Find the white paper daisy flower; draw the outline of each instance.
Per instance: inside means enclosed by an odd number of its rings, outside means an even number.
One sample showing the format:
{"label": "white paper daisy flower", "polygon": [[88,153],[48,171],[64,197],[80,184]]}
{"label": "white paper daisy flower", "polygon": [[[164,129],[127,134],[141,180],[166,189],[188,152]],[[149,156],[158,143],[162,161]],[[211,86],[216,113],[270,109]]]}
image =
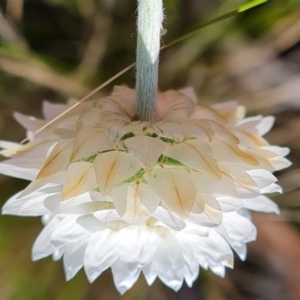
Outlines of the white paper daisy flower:
{"label": "white paper daisy flower", "polygon": [[[130,289],[142,272],[150,286],[157,277],[169,287],[177,291],[185,281],[190,287],[198,276],[199,268],[210,269],[219,276],[224,276],[226,267],[233,268],[233,249],[243,261],[246,256],[246,243],[256,239],[256,230],[251,221],[249,210],[279,213],[278,206],[263,194],[281,191],[272,172],[288,167],[291,163],[284,157],[289,153],[289,149],[270,145],[262,136],[270,130],[275,118],[260,116],[245,118],[245,109],[234,102],[226,102],[209,107],[197,106],[192,90],[172,91],[158,94],[157,122],[151,123],[139,121],[135,116],[135,91],[125,87],[116,87],[111,96],[86,104],[76,111],[66,115],[34,140],[23,146],[2,141],[3,155],[10,157],[0,164],[0,173],[33,181],[25,190],[9,199],[3,208],[2,213],[26,216],[41,216],[45,227],[35,242],[32,254],[34,261],[50,255],[55,259],[63,257],[66,279],[70,279],[83,267],[91,283],[105,270],[111,268],[116,287],[121,294]],[[41,121],[18,114],[16,119],[31,132],[41,126]],[[44,117],[50,119],[64,108],[48,104]]]}

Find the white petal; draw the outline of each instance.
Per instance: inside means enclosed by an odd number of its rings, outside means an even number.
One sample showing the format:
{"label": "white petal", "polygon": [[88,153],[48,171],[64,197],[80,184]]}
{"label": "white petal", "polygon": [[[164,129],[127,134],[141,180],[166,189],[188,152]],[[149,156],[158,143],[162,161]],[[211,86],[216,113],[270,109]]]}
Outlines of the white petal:
{"label": "white petal", "polygon": [[99,275],[113,264],[116,260],[118,258],[117,253],[117,232],[109,229],[105,229],[105,230],[93,233],[90,237],[89,240],[84,257],[84,268],[89,281],[89,282],[93,282]]}
{"label": "white petal", "polygon": [[39,172],[40,168],[42,167],[42,163],[39,161],[34,161],[27,159],[25,159],[13,158],[0,163],[0,172],[1,174],[17,178],[19,178],[27,180],[34,180]]}
{"label": "white petal", "polygon": [[51,120],[57,116],[61,113],[65,111],[68,106],[67,104],[53,103],[47,101],[43,101],[42,106],[43,115],[45,116],[46,120]]}
{"label": "white petal", "polygon": [[151,286],[157,277],[157,273],[154,268],[152,263],[148,264],[147,266],[143,267],[142,271],[146,280],[146,281],[149,287],[150,286]]}
{"label": "white petal", "polygon": [[209,215],[207,212],[208,210],[207,211],[206,209],[206,213],[196,214],[191,213],[189,217],[189,220],[198,225],[208,227],[214,227],[219,225],[222,221],[222,212],[209,208]]}
{"label": "white petal", "polygon": [[235,211],[244,205],[241,199],[240,198],[226,197],[218,197],[216,198],[219,203],[221,207],[223,212],[230,212]]}
{"label": "white petal", "polygon": [[228,241],[230,245],[238,255],[241,260],[244,261],[246,259],[247,253],[247,248],[245,244],[241,242],[234,240],[228,238]]}
{"label": "white petal", "polygon": [[118,260],[112,265],[111,269],[112,269],[114,283],[117,289],[122,296],[126,291],[130,289],[137,280],[140,274],[141,270],[141,268],[136,269],[132,271],[126,268],[124,263],[119,260]]}
{"label": "white petal", "polygon": [[207,227],[201,226],[198,225],[188,221],[190,220],[188,219],[184,221],[186,221],[186,225],[184,229],[183,228],[182,233],[189,235],[195,235],[199,236],[208,237],[208,236],[211,231],[211,229]]}
{"label": "white petal", "polygon": [[207,262],[202,255],[199,255],[198,252],[196,256],[199,264],[203,269],[208,270],[208,264]]}
{"label": "white petal", "polygon": [[41,222],[45,227],[48,223],[49,225],[49,223],[54,217],[50,215],[44,215],[42,216],[41,217]]}
{"label": "white petal", "polygon": [[39,120],[34,117],[25,115],[18,112],[14,112],[14,117],[23,127],[32,132],[34,132],[36,131],[45,124],[45,121]]}
{"label": "white petal", "polygon": [[174,230],[178,231],[184,228],[185,228],[186,225],[184,221],[180,218],[170,212],[164,208],[160,206],[159,205],[153,214],[153,217],[160,221],[158,225],[164,224],[166,226],[173,229]]}
{"label": "white petal", "polygon": [[2,214],[6,214],[19,215],[17,214],[26,215],[37,216],[46,213],[44,214],[50,213],[43,204],[45,199],[49,196],[56,193],[56,189],[51,188],[44,190],[38,191],[24,197],[19,197],[23,194],[20,192],[11,197],[5,204],[2,209]]}
{"label": "white petal", "polygon": [[223,278],[225,277],[225,267],[221,265],[217,265],[213,266],[210,266],[211,271],[215,274]]}
{"label": "white petal", "polygon": [[64,254],[63,259],[64,268],[67,281],[73,278],[82,267],[83,265],[83,258],[85,250],[87,245],[87,241],[83,240],[85,241],[82,241],[66,245]]}
{"label": "white petal", "polygon": [[227,233],[224,227],[220,227],[216,230],[223,238],[227,239],[226,240],[230,245],[233,249],[238,255],[243,262],[246,258],[247,252],[247,248],[245,244],[245,243],[232,239],[229,238]]}
{"label": "white petal", "polygon": [[272,173],[266,170],[262,169],[257,169],[253,170],[250,170],[246,171],[253,179],[256,183],[257,185],[260,189],[265,187],[272,183],[273,183],[278,180],[277,179]]}
{"label": "white petal", "polygon": [[278,214],[280,213],[278,205],[267,197],[265,196],[260,196],[255,198],[249,199],[243,199],[243,205],[244,207],[255,211],[259,211],[269,213],[274,213]]}
{"label": "white petal", "polygon": [[265,135],[266,133],[270,131],[273,126],[275,121],[275,117],[271,116],[266,116],[268,117],[264,117],[255,128],[256,128],[258,134],[261,136]]}
{"label": "white petal", "polygon": [[68,209],[85,203],[89,203],[93,202],[92,195],[94,193],[100,196],[100,194],[103,201],[103,196],[99,193],[95,192],[91,191],[93,192],[88,192],[84,193],[75,197],[74,197],[68,201],[61,201],[60,204],[60,208],[63,209]]}
{"label": "white petal", "polygon": [[193,283],[197,278],[199,274],[199,265],[196,257],[194,252],[190,246],[184,243],[182,243],[181,247],[182,247],[184,258],[184,277],[186,282],[189,287],[192,287]]}
{"label": "white petal", "polygon": [[182,250],[180,245],[178,241],[174,236],[174,235],[165,230],[162,234],[160,243],[157,249],[152,263],[160,279],[165,285],[174,290],[177,291],[181,288],[183,281],[184,266],[184,262]]}
{"label": "white petal", "polygon": [[20,211],[21,206],[29,199],[31,199],[31,196],[22,198],[18,197],[20,196],[22,192],[18,192],[7,200],[7,201],[2,208],[2,214],[6,215],[4,214],[18,215]]}
{"label": "white petal", "polygon": [[148,265],[152,260],[155,252],[158,246],[160,239],[158,235],[155,230],[143,226],[139,227],[135,227],[131,226],[123,228],[119,232],[119,241],[118,245],[119,259],[125,263],[132,263],[136,264],[141,267]]}
{"label": "white petal", "polygon": [[227,242],[218,234],[212,229],[208,237],[201,236],[193,234],[185,234],[180,232],[176,234],[180,237],[180,239],[189,245],[203,257],[207,263],[211,265],[218,264],[225,262],[229,260],[233,260],[233,254]]}
{"label": "white petal", "polygon": [[52,257],[53,261],[57,261],[61,259],[64,253],[65,249],[65,245],[64,245],[62,246],[61,246],[57,248],[53,251]]}
{"label": "white petal", "polygon": [[260,115],[256,115],[258,116],[247,117],[243,119],[238,121],[235,125],[235,127],[241,128],[247,130],[245,131],[256,132],[255,129],[255,128],[259,123],[262,119],[262,116]]}
{"label": "white petal", "polygon": [[[57,193],[57,194],[50,195],[49,197],[45,198],[44,202],[43,203],[46,208],[52,213],[50,214],[63,214],[63,210],[60,209],[61,197],[61,193]],[[69,210],[65,213],[69,214],[73,212],[72,211]]]}
{"label": "white petal", "polygon": [[[95,216],[90,214],[86,214],[81,216],[76,219],[76,222],[87,230],[92,233],[99,231],[101,231],[107,228],[103,223],[103,222],[107,220],[100,220]],[[100,212],[96,212],[95,214],[103,212],[104,211],[98,211]],[[110,209],[109,211],[111,211]]]}
{"label": "white petal", "polygon": [[94,215],[99,221],[104,222],[111,221],[120,220],[120,216],[119,215],[115,209],[104,209],[99,211],[98,211],[94,213]]}
{"label": "white petal", "polygon": [[49,214],[51,213],[51,211],[45,207],[44,202],[45,198],[46,198],[44,194],[42,197],[34,198],[30,200],[29,200],[22,206],[20,210],[20,214],[23,215],[35,216]]}
{"label": "white petal", "polygon": [[48,177],[44,178],[34,181],[26,187],[26,189],[21,193],[20,197],[24,197],[30,194],[39,190],[44,189],[50,187],[55,187],[59,185],[59,184],[63,184],[63,183],[65,179],[65,171],[62,171],[62,172],[52,175]]}
{"label": "white petal", "polygon": [[60,223],[53,232],[51,238],[51,243],[56,247],[58,247],[62,245],[74,242],[77,242],[89,236],[90,232],[85,229],[76,222],[76,218],[77,219],[79,215],[77,215],[73,214],[73,215],[66,216]]}
{"label": "white petal", "polygon": [[261,193],[281,193],[283,192],[282,187],[277,184],[273,183],[261,189]]}
{"label": "white petal", "polygon": [[223,223],[222,223],[228,234],[229,238],[237,240],[245,243],[253,241],[256,239],[256,229],[254,225],[247,219],[239,214],[235,212],[230,212],[223,215]]}
{"label": "white petal", "polygon": [[286,147],[272,146],[266,146],[261,149],[272,152],[279,156],[285,156],[289,154],[290,153],[290,149]]}
{"label": "white petal", "polygon": [[1,140],[0,143],[0,148],[2,149],[11,150],[20,148],[22,145],[18,143],[14,142]]}
{"label": "white petal", "polygon": [[220,262],[224,265],[228,267],[233,268],[233,259],[234,261],[233,253],[230,247],[224,238],[220,235],[214,230],[210,233],[209,238],[214,244],[218,245],[221,250],[224,253],[221,255],[221,259]]}
{"label": "white petal", "polygon": [[47,209],[51,211],[52,214],[88,214],[92,212],[96,209],[97,209],[97,203],[90,202],[86,201],[88,203],[84,203],[77,205],[68,207],[68,208],[61,207],[61,193],[60,193],[47,197],[44,201],[44,205]]}
{"label": "white petal", "polygon": [[51,236],[53,232],[59,224],[61,222],[61,218],[59,217],[55,217],[48,223],[39,235],[35,241],[32,250],[32,260],[38,260],[47,256],[51,255],[54,251],[54,249],[51,244]]}

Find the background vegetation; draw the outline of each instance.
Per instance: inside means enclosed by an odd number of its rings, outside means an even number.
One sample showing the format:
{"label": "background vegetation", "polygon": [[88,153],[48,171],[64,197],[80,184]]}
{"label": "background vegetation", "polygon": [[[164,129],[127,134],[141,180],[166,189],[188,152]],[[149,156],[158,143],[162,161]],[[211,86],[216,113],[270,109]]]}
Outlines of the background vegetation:
{"label": "background vegetation", "polygon": [[[30,257],[31,247],[42,226],[38,218],[0,217],[0,299],[6,300],[65,299],[79,300],[136,299],[232,300],[300,300],[300,239],[299,235],[300,207],[300,130],[300,0],[270,0],[269,2],[239,16],[205,28],[201,33],[162,52],[159,85],[161,90],[193,85],[201,102],[207,104],[234,99],[247,107],[249,115],[261,114],[277,116],[275,127],[267,137],[271,143],[290,147],[292,152],[289,157],[294,166],[277,174],[286,194],[271,197],[282,207],[281,216],[254,214],[253,217],[259,232],[257,241],[250,244],[247,261],[243,264],[236,257],[234,270],[228,270],[225,280],[218,278],[209,271],[202,270],[199,278],[191,289],[184,287],[176,295],[157,280],[152,287],[148,288],[142,276],[132,290],[120,297],[114,289],[109,270],[92,285],[88,283],[82,270],[70,283],[65,281],[61,262],[52,262],[50,258],[32,263]],[[136,0],[0,0],[0,139],[19,141],[24,137],[24,131],[12,118],[13,110],[39,117],[42,100],[62,102],[71,97],[80,97],[135,60],[135,20]],[[236,9],[245,0],[165,0],[165,27],[168,31],[162,40],[168,42],[204,21]],[[26,186],[27,182],[0,176],[0,202],[4,203],[8,197]],[[114,82],[134,87],[134,70]],[[103,91],[97,94],[97,98],[113,89],[111,84]]]}

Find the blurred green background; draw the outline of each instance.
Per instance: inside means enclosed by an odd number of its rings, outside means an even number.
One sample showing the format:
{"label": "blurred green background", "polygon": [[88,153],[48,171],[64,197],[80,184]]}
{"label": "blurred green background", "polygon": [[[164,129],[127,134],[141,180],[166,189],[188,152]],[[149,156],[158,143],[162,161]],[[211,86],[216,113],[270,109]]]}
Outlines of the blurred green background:
{"label": "blurred green background", "polygon": [[[257,242],[249,244],[248,260],[242,264],[236,257],[234,270],[228,270],[225,280],[218,278],[209,271],[203,271],[191,290],[185,286],[176,294],[157,281],[149,288],[142,277],[133,288],[122,297],[115,291],[109,269],[91,286],[87,281],[82,270],[71,282],[65,282],[61,260],[55,263],[49,258],[33,263],[30,258],[31,247],[42,226],[39,218],[0,217],[0,300],[68,299],[79,300],[121,299],[136,300],[140,299],[155,300],[179,299],[190,300],[291,300],[300,299],[300,238],[299,234],[300,206],[300,34],[300,0],[270,0],[269,2],[228,20],[207,27],[195,36],[165,50],[161,54],[159,87],[163,90],[194,86],[201,103],[207,104],[234,99],[246,106],[249,114],[276,115],[276,125],[266,138],[273,144],[290,147],[292,151],[289,157],[294,166],[277,174],[285,191],[284,195],[271,195],[282,209],[281,216],[253,214],[254,221],[259,231]],[[41,101],[63,102],[72,97],[79,98],[135,60],[136,0],[0,0],[0,139],[18,141],[24,138],[24,131],[12,118],[13,111],[41,117]],[[167,31],[162,40],[166,43],[208,20],[229,12],[244,4],[244,0],[165,0],[165,27]],[[0,176],[1,203],[29,183],[23,181]],[[125,84],[134,88],[135,76],[133,70],[115,80],[114,84]],[[98,97],[112,90],[112,84],[93,97]]]}

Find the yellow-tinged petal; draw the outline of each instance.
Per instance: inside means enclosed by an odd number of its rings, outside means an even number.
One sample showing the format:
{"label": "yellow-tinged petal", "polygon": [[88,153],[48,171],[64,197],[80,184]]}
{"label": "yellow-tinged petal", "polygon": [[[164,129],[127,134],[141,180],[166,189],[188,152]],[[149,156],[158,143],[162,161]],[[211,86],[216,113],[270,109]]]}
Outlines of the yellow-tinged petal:
{"label": "yellow-tinged petal", "polygon": [[223,214],[222,209],[218,201],[213,197],[209,195],[205,194],[198,193],[196,196],[195,204],[192,211],[193,214],[191,220],[197,224],[202,225],[208,226],[209,227],[213,227],[221,224],[222,220],[222,216]]}
{"label": "yellow-tinged petal", "polygon": [[255,134],[247,131],[245,130],[234,129],[233,131],[235,135],[239,140],[241,145],[246,145],[251,147],[258,148],[263,147],[269,145],[269,143],[263,138],[258,135]]}
{"label": "yellow-tinged petal", "polygon": [[31,157],[37,155],[39,155],[39,157],[46,157],[47,155],[47,150],[58,141],[54,138],[56,137],[50,137],[47,139],[40,139],[31,141],[27,144],[23,145],[20,144],[19,147],[9,149],[1,150],[0,153],[2,156],[9,157],[22,157],[26,156],[26,157],[30,156]]}
{"label": "yellow-tinged petal", "polygon": [[238,165],[235,164],[223,163],[219,165],[223,173],[225,174],[223,175],[227,174],[235,184],[239,195],[245,197],[255,197],[260,195],[260,191],[256,183],[250,175]]}
{"label": "yellow-tinged petal", "polygon": [[136,137],[129,138],[125,140],[125,144],[131,154],[140,162],[142,166],[149,174],[157,163],[158,159],[167,146],[167,144],[162,141],[158,139],[146,136],[134,136]]}
{"label": "yellow-tinged petal", "polygon": [[162,137],[170,139],[177,141],[183,141],[184,139],[184,134],[183,129],[180,123],[181,122],[171,121],[161,121],[153,124],[152,124],[151,128],[154,130],[152,131],[161,137]]}
{"label": "yellow-tinged petal", "polygon": [[222,175],[221,180],[215,179],[210,176],[208,176],[208,174],[197,172],[193,171],[195,172],[191,172],[191,177],[197,189],[197,192],[212,195],[213,197],[226,196],[234,197],[238,197],[237,191],[235,186],[233,182],[228,176]]}
{"label": "yellow-tinged petal", "polygon": [[186,139],[194,138],[198,138],[202,140],[203,141],[209,141],[213,138],[214,134],[213,129],[208,125],[203,122],[200,121],[187,119],[188,120],[182,120],[180,123],[183,129],[184,137]]}
{"label": "yellow-tinged petal", "polygon": [[169,120],[175,120],[177,121],[181,119],[185,119],[190,117],[194,110],[194,105],[193,100],[189,98],[182,93],[177,91],[171,90],[164,93],[159,93],[158,98],[158,119]]}
{"label": "yellow-tinged petal", "polygon": [[205,210],[205,206],[208,206],[212,208],[221,212],[222,212],[222,209],[218,201],[212,196],[208,194],[198,193],[197,194],[195,200],[195,204],[193,210],[194,213],[194,209],[200,208],[200,212],[204,211]]}
{"label": "yellow-tinged petal", "polygon": [[250,187],[258,191],[259,193],[259,190],[256,183],[250,175],[244,170],[239,166],[237,165],[225,163],[221,163],[220,166],[220,168],[223,172],[231,177],[233,181],[234,181],[242,185]]}
{"label": "yellow-tinged petal", "polygon": [[140,165],[135,158],[131,155],[127,153],[119,151],[111,151],[98,155],[94,162],[94,167],[98,185],[100,192],[106,195],[114,188],[123,181],[128,179],[138,172],[141,168]]}
{"label": "yellow-tinged petal", "polygon": [[208,144],[197,139],[192,139],[180,144],[173,146],[168,146],[164,152],[164,155],[170,157],[195,170],[207,173],[211,176],[219,179],[221,176],[221,172],[218,165],[215,161],[212,156],[212,152]]}
{"label": "yellow-tinged petal", "polygon": [[37,179],[40,179],[54,174],[62,170],[68,169],[67,168],[70,162],[70,157],[73,149],[74,143],[74,139],[67,139],[65,140],[59,141],[52,151],[50,155],[47,159],[43,167],[37,177]]}
{"label": "yellow-tinged petal", "polygon": [[209,123],[212,127],[214,131],[216,138],[223,141],[228,142],[230,142],[235,144],[239,144],[239,140],[231,131],[227,129],[219,123],[214,121],[209,121]]}
{"label": "yellow-tinged petal", "polygon": [[129,88],[124,86],[115,86],[111,97],[113,97],[119,104],[128,115],[132,117],[134,115],[135,107],[135,100],[136,98],[135,93],[136,95],[135,90]]}
{"label": "yellow-tinged petal", "polygon": [[61,185],[63,184],[65,179],[66,171],[62,171],[52,175],[51,175],[47,177],[36,180],[30,183],[26,188],[19,196],[18,198],[24,197],[42,188],[47,187]]}
{"label": "yellow-tinged petal", "polygon": [[191,119],[206,120],[213,120],[221,123],[222,124],[227,124],[228,122],[228,120],[224,117],[220,115],[213,109],[209,107],[207,107],[199,106],[195,108],[195,112],[192,114]]}
{"label": "yellow-tinged petal", "polygon": [[245,107],[238,105],[239,104],[235,101],[228,101],[226,102],[218,103],[213,105],[212,108],[215,111],[220,115],[225,118],[231,120],[239,120],[245,117]]}
{"label": "yellow-tinged petal", "polygon": [[91,191],[97,187],[97,184],[95,175],[93,165],[92,163],[84,162],[77,162],[70,165],[68,169],[66,174],[66,178],[62,194],[62,200],[67,200],[71,198],[85,193],[86,192]]}
{"label": "yellow-tinged petal", "polygon": [[261,149],[247,149],[244,151],[246,151],[255,157],[259,164],[259,166],[269,171],[277,171],[288,167],[292,164],[291,163],[287,158],[281,156],[276,153],[267,150]]}
{"label": "yellow-tinged petal", "polygon": [[93,154],[104,151],[111,150],[115,148],[109,137],[104,129],[90,126],[85,126],[80,129],[77,134],[76,138],[73,153],[72,151],[71,162],[84,157],[88,157]]}
{"label": "yellow-tinged petal", "polygon": [[89,109],[84,112],[79,118],[77,124],[77,130],[81,129],[84,126],[89,123],[90,124],[94,126],[100,126],[101,124],[101,117],[100,119],[101,110],[95,107],[91,108],[93,109]]}
{"label": "yellow-tinged petal", "polygon": [[213,158],[219,161],[237,163],[248,164],[252,166],[255,166],[260,165],[259,164],[256,158],[252,155],[243,151],[237,146],[234,144],[228,142],[228,143],[223,142],[218,140],[212,140],[209,144],[209,145],[213,152]]}
{"label": "yellow-tinged petal", "polygon": [[196,188],[189,175],[189,173],[182,168],[155,167],[151,175],[145,174],[145,178],[148,183],[154,190],[157,194],[163,201],[166,206],[171,210],[181,216],[188,216],[194,204],[195,200],[196,192]]}

